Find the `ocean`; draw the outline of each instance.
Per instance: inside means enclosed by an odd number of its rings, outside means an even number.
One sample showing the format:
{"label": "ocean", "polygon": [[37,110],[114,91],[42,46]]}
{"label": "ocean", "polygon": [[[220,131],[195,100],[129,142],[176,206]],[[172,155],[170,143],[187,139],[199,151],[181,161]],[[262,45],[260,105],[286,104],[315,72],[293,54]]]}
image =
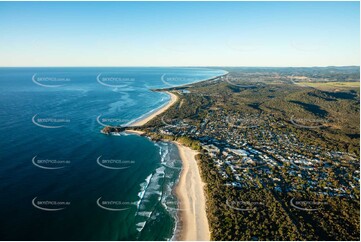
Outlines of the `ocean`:
{"label": "ocean", "polygon": [[171,240],[174,233],[177,221],[177,200],[172,192],[181,172],[181,162],[176,146],[166,142],[152,142],[148,138],[130,134],[115,136],[109,136],[99,133],[104,125],[126,125],[157,109],[169,101],[169,97],[166,93],[153,92],[149,89],[171,87],[203,80],[226,73],[222,70],[202,68],[58,68],[0,68],[0,115],[1,119],[0,186],[0,239],[5,240]]}

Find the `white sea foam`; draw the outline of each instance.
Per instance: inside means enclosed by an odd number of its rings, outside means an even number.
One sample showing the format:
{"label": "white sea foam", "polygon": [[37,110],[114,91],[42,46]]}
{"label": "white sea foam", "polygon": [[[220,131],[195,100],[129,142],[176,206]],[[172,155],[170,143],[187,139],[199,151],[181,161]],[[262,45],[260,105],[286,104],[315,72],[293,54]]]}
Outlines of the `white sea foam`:
{"label": "white sea foam", "polygon": [[169,154],[169,150],[167,149],[165,149],[164,152],[161,157],[161,162],[162,164],[166,163],[166,159],[168,154]]}
{"label": "white sea foam", "polygon": [[110,134],[113,136],[121,136],[123,134],[116,132],[111,132]]}
{"label": "white sea foam", "polygon": [[146,221],[142,222],[140,222],[136,224],[136,228],[138,232],[141,232],[146,224]]}
{"label": "white sea foam", "polygon": [[143,212],[138,212],[138,215],[144,217],[149,218],[151,216],[152,212],[148,211],[141,211]]}
{"label": "white sea foam", "polygon": [[151,177],[152,179],[153,174],[151,174],[144,180],[146,181],[140,184],[141,188],[141,190],[138,194],[139,199],[140,198],[138,202],[137,203],[137,208],[139,211],[139,207],[143,199],[147,189],[150,183]]}

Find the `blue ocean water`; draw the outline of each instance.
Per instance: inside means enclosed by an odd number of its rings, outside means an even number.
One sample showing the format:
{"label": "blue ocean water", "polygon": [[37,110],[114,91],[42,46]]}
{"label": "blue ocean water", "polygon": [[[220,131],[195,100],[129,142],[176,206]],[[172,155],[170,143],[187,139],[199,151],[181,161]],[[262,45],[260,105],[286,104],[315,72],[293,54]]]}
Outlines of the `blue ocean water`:
{"label": "blue ocean water", "polygon": [[151,88],[162,88],[199,81],[223,74],[225,71],[202,68],[0,68],[0,115],[1,119],[0,186],[1,195],[0,204],[0,238],[4,240],[167,240],[172,238],[177,222],[177,201],[172,191],[181,170],[181,164],[176,147],[170,143],[154,143],[146,138],[135,135],[107,136],[100,133],[103,125],[127,124],[167,103],[169,98],[166,94],[150,91]]}

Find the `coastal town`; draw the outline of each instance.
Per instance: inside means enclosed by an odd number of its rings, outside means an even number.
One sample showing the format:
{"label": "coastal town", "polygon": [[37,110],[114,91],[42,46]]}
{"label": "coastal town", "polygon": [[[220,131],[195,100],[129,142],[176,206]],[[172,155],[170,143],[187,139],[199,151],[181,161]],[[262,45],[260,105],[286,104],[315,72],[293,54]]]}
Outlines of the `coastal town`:
{"label": "coastal town", "polygon": [[[239,211],[249,211],[264,206],[263,199],[275,201],[267,206],[269,211],[280,205],[284,210],[271,215],[264,214],[253,222],[259,222],[272,230],[272,223],[267,222],[267,217],[277,223],[276,216],[293,217],[301,211],[324,211],[318,217],[324,219],[330,214],[342,220],[342,214],[335,214],[335,209],[347,206],[350,213],[357,209],[359,196],[359,142],[353,133],[357,125],[357,113],[348,116],[348,119],[342,119],[343,113],[357,106],[357,96],[353,84],[340,90],[334,83],[339,83],[339,78],[354,80],[353,74],[341,75],[321,72],[316,74],[294,72],[300,76],[305,75],[309,77],[295,79],[293,74],[288,71],[276,73],[244,73],[232,70],[227,74],[191,85],[166,89],[168,94],[172,95],[173,105],[140,126],[122,127],[126,130],[132,129],[155,140],[175,141],[198,151],[201,155],[199,160],[204,179],[215,171],[219,175],[211,175],[206,193],[211,194],[220,190],[213,190],[216,185],[225,187],[223,198],[211,199],[211,217],[220,212],[225,213],[238,211],[237,215],[242,217]],[[291,222],[280,225],[291,237],[276,237],[291,239],[322,238],[322,234],[307,232],[306,226],[317,226],[317,217],[303,220],[301,213],[292,226]],[[339,102],[345,107],[335,116],[331,115],[330,105]],[[312,80],[322,80],[322,88],[313,88]],[[238,200],[249,192],[248,201]],[[213,233],[214,238],[223,238],[222,233]],[[244,225],[246,230],[255,229],[252,225]],[[264,194],[265,198],[259,200],[257,193]],[[297,226],[302,226],[302,231],[295,232]],[[232,194],[239,194],[230,203]],[[224,230],[222,226],[217,226],[212,229]],[[250,235],[243,235],[245,240],[251,239]],[[285,100],[285,96],[293,97],[289,101]],[[262,235],[262,230],[258,230],[255,234]],[[308,80],[307,85],[299,83]],[[355,226],[351,220],[349,226]],[[222,202],[226,207],[218,205]]]}
{"label": "coastal town", "polygon": [[275,1],[216,1],[154,1],[73,1],[0,1],[0,82],[1,116],[0,223],[0,240],[5,241],[320,241],[361,241],[360,192],[360,75],[360,1]]}
{"label": "coastal town", "polygon": [[[231,71],[226,74],[195,84],[153,91],[166,91],[172,98],[168,106],[150,116],[143,122],[138,122],[129,126],[104,127],[101,133],[108,134],[131,132],[147,136],[155,141],[172,141],[179,145],[180,150],[187,146],[199,152],[198,162],[201,167],[203,179],[212,174],[206,189],[207,196],[210,202],[211,217],[219,213],[235,213],[243,219],[250,215],[240,215],[239,211],[257,210],[260,206],[265,208],[264,199],[274,201],[268,205],[268,212],[281,205],[284,209],[271,215],[264,214],[253,222],[258,222],[271,229],[278,216],[293,217],[301,211],[322,211],[325,220],[329,213],[341,219],[343,215],[334,212],[337,207],[350,206],[347,210],[351,213],[357,208],[359,196],[359,142],[352,133],[357,125],[354,121],[356,116],[349,115],[347,120],[339,118],[344,115],[341,110],[339,116],[331,116],[329,103],[341,102],[345,105],[344,112],[349,112],[358,101],[353,87],[339,91],[323,90],[311,87],[313,79],[320,78],[325,83],[338,83],[339,75],[321,73],[307,78],[296,77],[290,73],[246,73]],[[310,218],[306,221],[298,217],[293,224],[289,222],[279,226],[286,230],[290,237],[283,237],[280,233],[277,238],[298,239],[320,238],[321,234],[307,232],[306,226],[316,226],[317,217]],[[210,194],[220,190],[213,190],[215,186],[225,188],[223,198],[213,199]],[[213,233],[214,238],[223,238],[222,233]],[[252,225],[244,225],[246,230],[255,229]],[[351,79],[355,77],[346,74],[340,77]],[[306,87],[298,82],[309,80]],[[302,226],[302,231],[295,232],[297,226]],[[292,97],[291,101],[284,100],[287,95]],[[188,159],[183,159],[183,164],[190,164]],[[187,181],[189,186],[201,186]],[[251,235],[244,235],[243,239],[249,240]],[[238,200],[247,194],[247,200]],[[260,230],[255,233],[260,236],[264,233]],[[183,181],[188,174],[183,173],[182,177]],[[193,199],[187,199],[189,207]],[[266,197],[260,200],[258,194]],[[269,224],[267,218],[275,221]],[[214,228],[222,230],[222,226]],[[312,101],[319,105],[310,104]],[[195,219],[190,215],[189,220]],[[184,194],[190,193],[185,190]]]}
{"label": "coastal town", "polygon": [[[302,144],[292,133],[280,133],[272,132],[274,125],[284,126],[286,124],[278,123],[270,118],[265,118],[260,115],[244,117],[237,115],[228,116],[220,110],[210,111],[208,116],[198,125],[194,125],[183,120],[179,121],[174,120],[170,123],[166,122],[164,126],[159,128],[160,133],[172,136],[186,136],[200,141],[202,149],[213,159],[219,172],[224,179],[226,185],[249,188],[262,186],[271,188],[278,192],[287,191],[302,191],[306,189],[325,195],[354,197],[354,193],[357,192],[359,177],[359,164],[355,155],[342,152],[330,152],[314,146]],[[232,124],[223,120],[233,120]]]}

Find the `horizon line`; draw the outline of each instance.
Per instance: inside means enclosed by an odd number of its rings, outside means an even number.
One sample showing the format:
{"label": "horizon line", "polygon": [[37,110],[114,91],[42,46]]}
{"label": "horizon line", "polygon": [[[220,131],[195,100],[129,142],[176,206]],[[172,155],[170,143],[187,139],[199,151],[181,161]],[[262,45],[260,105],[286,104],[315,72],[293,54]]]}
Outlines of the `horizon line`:
{"label": "horizon line", "polygon": [[137,68],[145,67],[150,68],[157,68],[161,67],[166,68],[175,68],[173,67],[180,68],[211,68],[230,67],[249,68],[317,68],[338,67],[360,67],[360,65],[336,65],[314,66],[241,66],[233,65],[227,66],[229,65],[221,66],[223,65],[217,66],[219,65],[209,66],[184,66],[180,65],[168,66],[149,66],[136,65],[132,66],[0,66],[0,68],[102,68],[100,67],[112,68],[116,67]]}

